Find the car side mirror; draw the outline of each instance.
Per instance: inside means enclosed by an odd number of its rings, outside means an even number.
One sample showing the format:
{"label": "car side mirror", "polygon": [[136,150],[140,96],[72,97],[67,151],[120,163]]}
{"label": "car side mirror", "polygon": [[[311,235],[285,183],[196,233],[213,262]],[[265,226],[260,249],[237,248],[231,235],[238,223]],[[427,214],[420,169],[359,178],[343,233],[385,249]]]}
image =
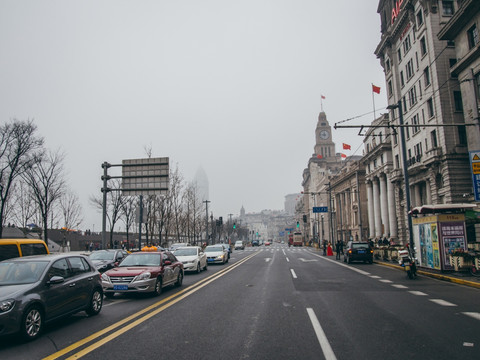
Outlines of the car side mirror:
{"label": "car side mirror", "polygon": [[64,282],[64,278],[60,276],[54,276],[47,281],[47,285],[58,284],[62,283]]}

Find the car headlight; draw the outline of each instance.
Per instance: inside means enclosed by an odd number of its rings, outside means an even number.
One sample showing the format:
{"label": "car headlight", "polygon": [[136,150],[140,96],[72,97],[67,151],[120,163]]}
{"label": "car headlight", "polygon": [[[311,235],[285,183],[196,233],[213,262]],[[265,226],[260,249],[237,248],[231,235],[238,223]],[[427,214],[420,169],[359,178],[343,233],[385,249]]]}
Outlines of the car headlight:
{"label": "car headlight", "polygon": [[0,312],[6,312],[12,309],[15,303],[15,300],[11,299],[7,299],[0,302]]}
{"label": "car headlight", "polygon": [[223,259],[224,255],[223,254],[218,256],[217,255],[217,259]]}
{"label": "car headlight", "polygon": [[134,280],[137,281],[141,281],[145,280],[150,279],[151,275],[151,273],[149,272],[143,272],[142,274],[138,275],[136,279]]}
{"label": "car headlight", "polygon": [[104,272],[101,276],[101,278],[103,281],[110,282],[110,277],[105,273]]}
{"label": "car headlight", "polygon": [[195,260],[190,260],[192,261],[185,261],[184,264],[191,264],[195,262]]}

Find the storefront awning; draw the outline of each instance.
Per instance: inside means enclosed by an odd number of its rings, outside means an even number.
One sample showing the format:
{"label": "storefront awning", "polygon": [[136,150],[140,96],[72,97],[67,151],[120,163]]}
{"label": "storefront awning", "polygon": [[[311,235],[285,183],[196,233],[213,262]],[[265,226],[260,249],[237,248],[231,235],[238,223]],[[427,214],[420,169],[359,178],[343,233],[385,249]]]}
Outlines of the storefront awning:
{"label": "storefront awning", "polygon": [[475,204],[470,204],[467,203],[463,204],[449,204],[429,205],[425,205],[418,207],[416,207],[409,212],[410,215],[426,214],[449,213],[464,213],[468,210],[472,210],[478,206]]}

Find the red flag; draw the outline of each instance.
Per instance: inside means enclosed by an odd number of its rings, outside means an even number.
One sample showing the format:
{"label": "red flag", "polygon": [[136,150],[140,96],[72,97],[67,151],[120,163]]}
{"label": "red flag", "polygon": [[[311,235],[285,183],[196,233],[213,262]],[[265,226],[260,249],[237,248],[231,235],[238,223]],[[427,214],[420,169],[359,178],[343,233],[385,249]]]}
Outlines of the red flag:
{"label": "red flag", "polygon": [[321,95],[321,99],[326,99],[325,96]]}
{"label": "red flag", "polygon": [[342,153],[341,156],[342,158],[346,158],[347,156],[347,155]]}
{"label": "red flag", "polygon": [[372,91],[378,94],[380,94],[380,92],[381,88],[376,86],[372,84]]}
{"label": "red flag", "polygon": [[351,150],[351,146],[349,144],[343,143],[343,149],[346,150]]}
{"label": "red flag", "polygon": [[317,157],[318,159],[322,159],[324,157],[322,155],[318,154]]}

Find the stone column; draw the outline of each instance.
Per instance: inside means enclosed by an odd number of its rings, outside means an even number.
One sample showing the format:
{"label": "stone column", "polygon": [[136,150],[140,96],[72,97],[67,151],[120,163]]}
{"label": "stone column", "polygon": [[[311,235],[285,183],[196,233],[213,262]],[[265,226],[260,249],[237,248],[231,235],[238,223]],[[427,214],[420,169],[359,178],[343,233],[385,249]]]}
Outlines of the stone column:
{"label": "stone column", "polygon": [[427,178],[425,182],[426,186],[426,204],[428,204],[428,205],[432,204],[432,199],[431,186],[429,178],[428,180]]}
{"label": "stone column", "polygon": [[388,208],[390,224],[390,237],[394,238],[398,238],[398,227],[396,214],[395,197],[394,186],[389,180],[387,176],[387,182],[388,204]]}
{"label": "stone column", "polygon": [[424,205],[422,204],[421,203],[421,197],[420,188],[419,184],[415,184],[414,187],[414,191],[415,197],[414,195],[414,200],[411,205],[413,209],[413,207]]}
{"label": "stone column", "polygon": [[381,221],[381,208],[380,201],[379,186],[379,182],[377,177],[373,181],[373,189],[374,209],[375,231],[375,236],[379,238],[382,234]]}
{"label": "stone column", "polygon": [[386,176],[387,175],[383,174],[379,177],[380,189],[381,211],[381,215],[382,223],[384,226],[384,231],[383,236],[387,236],[390,232],[390,223],[388,209],[388,202],[387,191]]}
{"label": "stone column", "polygon": [[[373,189],[371,180],[366,182],[367,194],[368,218],[369,238],[373,238],[375,237],[374,224],[374,210]],[[360,205],[360,200],[359,203]]]}

